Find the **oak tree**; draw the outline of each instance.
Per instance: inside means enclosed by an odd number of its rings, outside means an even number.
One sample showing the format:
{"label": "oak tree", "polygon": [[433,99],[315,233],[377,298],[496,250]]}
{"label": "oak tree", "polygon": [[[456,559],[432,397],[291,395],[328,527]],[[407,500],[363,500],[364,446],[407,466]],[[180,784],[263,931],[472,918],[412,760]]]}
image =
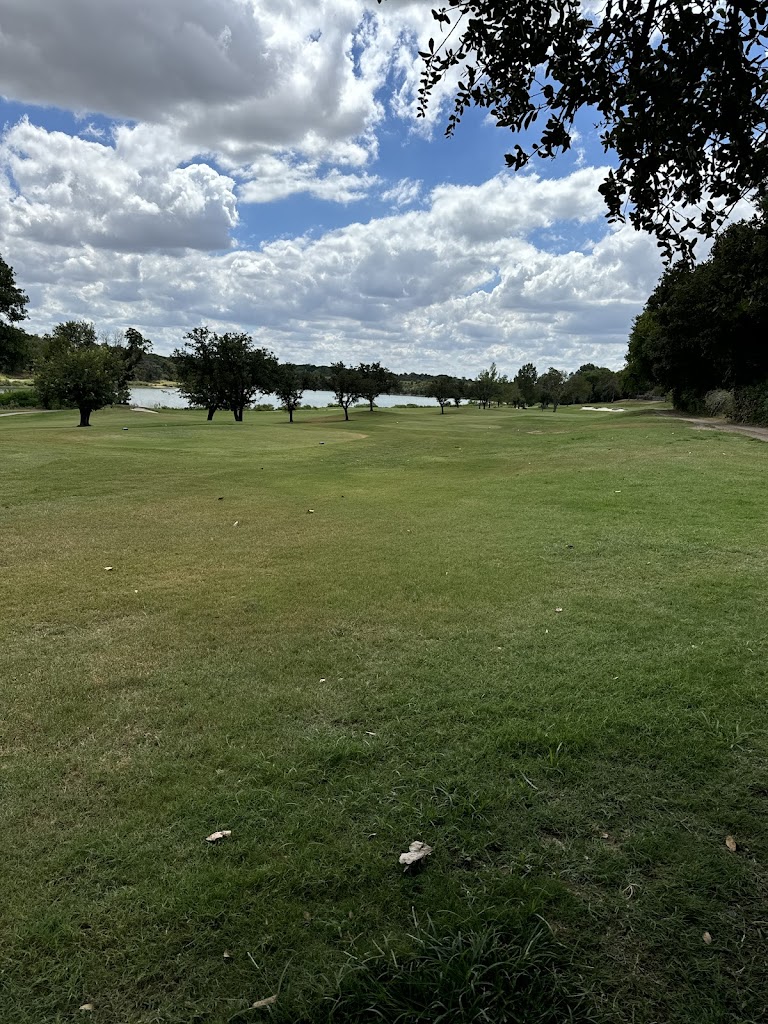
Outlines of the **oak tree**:
{"label": "oak tree", "polygon": [[328,377],[327,381],[329,388],[333,391],[335,400],[344,410],[345,420],[349,420],[348,410],[351,405],[363,396],[363,383],[362,378],[358,370],[352,367],[346,367],[343,361],[331,364],[331,372]]}
{"label": "oak tree", "polygon": [[396,375],[378,362],[369,364],[361,363],[357,368],[361,383],[360,388],[361,396],[368,401],[370,412],[374,412],[374,402],[379,395],[397,393],[399,385]]}
{"label": "oak tree", "polygon": [[89,427],[91,413],[108,405],[126,402],[128,397],[125,375],[125,364],[120,351],[113,346],[97,343],[96,333],[93,324],[83,321],[69,321],[58,324],[46,338],[42,357],[37,366],[35,387],[44,405],[75,405],[80,413],[79,427]]}
{"label": "oak tree", "polygon": [[273,392],[278,397],[282,409],[289,412],[289,422],[293,424],[293,412],[299,408],[305,388],[305,377],[294,364],[286,363],[279,366],[275,374],[273,386]]}

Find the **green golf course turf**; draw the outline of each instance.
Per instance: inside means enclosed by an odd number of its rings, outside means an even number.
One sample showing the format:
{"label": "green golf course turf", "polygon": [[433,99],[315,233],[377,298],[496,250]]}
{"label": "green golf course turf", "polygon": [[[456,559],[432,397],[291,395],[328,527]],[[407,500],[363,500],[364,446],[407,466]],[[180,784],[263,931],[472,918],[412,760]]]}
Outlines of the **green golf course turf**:
{"label": "green golf course turf", "polygon": [[[348,424],[339,410],[247,414],[241,425],[225,413],[98,411],[85,431],[72,411],[0,418],[0,759],[4,860],[0,926],[0,1022],[46,1024],[87,1018],[98,1024],[183,1024],[233,1021],[536,1022],[756,1022],[764,1019],[768,988],[768,615],[768,444],[745,437],[705,430],[631,402],[623,413],[462,408],[355,410]],[[397,859],[415,839],[434,847],[422,870],[405,874]],[[215,845],[204,840],[217,829],[233,833]]]}

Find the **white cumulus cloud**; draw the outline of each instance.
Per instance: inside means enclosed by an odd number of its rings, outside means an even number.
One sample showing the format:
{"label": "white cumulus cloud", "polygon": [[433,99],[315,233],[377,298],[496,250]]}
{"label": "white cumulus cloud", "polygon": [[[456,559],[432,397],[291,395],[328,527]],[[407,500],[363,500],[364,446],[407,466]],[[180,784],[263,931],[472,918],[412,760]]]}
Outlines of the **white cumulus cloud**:
{"label": "white cumulus cloud", "polygon": [[138,252],[159,249],[195,248],[209,250],[228,248],[238,217],[233,180],[201,162],[181,167],[159,163],[147,164],[141,149],[119,144],[128,140],[131,132],[124,128],[115,147],[58,132],[47,132],[24,119],[5,133],[0,142],[0,172],[4,169],[9,198],[5,216],[8,234],[50,245],[69,246],[75,241],[96,247]]}

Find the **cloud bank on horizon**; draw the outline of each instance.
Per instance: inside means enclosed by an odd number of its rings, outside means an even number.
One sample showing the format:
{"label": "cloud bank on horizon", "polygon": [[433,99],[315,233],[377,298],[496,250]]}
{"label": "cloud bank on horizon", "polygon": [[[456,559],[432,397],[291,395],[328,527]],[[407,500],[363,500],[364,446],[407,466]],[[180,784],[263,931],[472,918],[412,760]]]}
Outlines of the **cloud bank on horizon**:
{"label": "cloud bank on horizon", "polygon": [[509,372],[525,361],[571,369],[587,361],[620,367],[630,326],[662,270],[654,241],[628,227],[608,228],[597,186],[604,175],[604,157],[589,124],[574,155],[515,174],[502,169],[512,136],[471,114],[451,141],[441,138],[450,93],[438,93],[426,122],[415,119],[420,62],[415,51],[435,29],[428,4],[415,0],[214,0],[72,0],[61,6],[42,0],[4,0],[0,23],[0,251],[31,298],[29,329],[43,331],[62,319],[85,318],[107,333],[133,325],[168,353],[194,325],[246,330],[287,360],[319,362],[380,359],[393,369],[475,374],[493,359]]}

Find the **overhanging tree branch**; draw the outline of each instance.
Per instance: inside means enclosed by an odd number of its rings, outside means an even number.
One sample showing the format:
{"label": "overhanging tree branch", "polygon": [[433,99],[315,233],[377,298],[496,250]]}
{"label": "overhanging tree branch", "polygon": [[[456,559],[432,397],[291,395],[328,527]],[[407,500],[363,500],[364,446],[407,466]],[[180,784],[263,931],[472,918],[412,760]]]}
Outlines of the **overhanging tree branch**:
{"label": "overhanging tree branch", "polygon": [[[690,256],[694,242],[690,231],[712,236],[724,221],[726,211],[743,197],[760,198],[768,191],[768,74],[768,3],[719,0],[609,0],[601,18],[585,16],[578,0],[453,0],[432,14],[442,28],[449,25],[449,34],[420,53],[424,63],[419,92],[418,115],[424,117],[436,86],[455,70],[461,71],[445,133],[452,136],[469,106],[488,109],[498,125],[519,134],[532,128],[542,114],[548,116],[531,145],[516,142],[506,159],[509,167],[519,170],[535,156],[551,159],[570,148],[576,114],[586,110],[599,115],[603,150],[615,153],[617,164],[600,187],[610,221],[629,221],[637,228],[654,234],[668,259],[677,252]],[[703,202],[698,215],[687,212]]]}

